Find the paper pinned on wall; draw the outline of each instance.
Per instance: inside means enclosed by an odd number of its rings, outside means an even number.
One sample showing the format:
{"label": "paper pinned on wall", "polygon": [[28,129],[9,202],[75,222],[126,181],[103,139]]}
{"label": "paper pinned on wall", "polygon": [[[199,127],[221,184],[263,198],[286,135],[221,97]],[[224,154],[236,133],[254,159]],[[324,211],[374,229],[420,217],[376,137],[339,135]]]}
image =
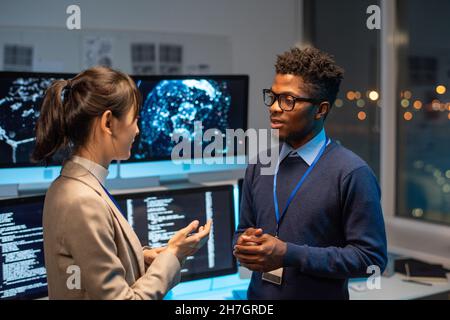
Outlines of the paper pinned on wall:
{"label": "paper pinned on wall", "polygon": [[112,67],[113,65],[113,38],[106,36],[88,36],[83,39],[83,68],[88,68],[99,65],[103,66]]}

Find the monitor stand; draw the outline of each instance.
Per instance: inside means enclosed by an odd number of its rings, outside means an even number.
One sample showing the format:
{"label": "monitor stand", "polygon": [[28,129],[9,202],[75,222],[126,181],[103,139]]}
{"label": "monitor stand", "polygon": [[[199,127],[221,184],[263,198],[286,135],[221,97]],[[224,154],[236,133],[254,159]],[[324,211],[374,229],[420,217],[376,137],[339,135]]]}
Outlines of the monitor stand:
{"label": "monitor stand", "polygon": [[19,193],[19,185],[17,184],[6,184],[4,185],[0,185],[0,198],[18,197]]}
{"label": "monitor stand", "polygon": [[148,188],[160,186],[160,178],[156,176],[150,177],[121,178],[121,166],[120,161],[117,161],[117,174],[116,178],[106,180],[106,187],[111,190],[118,189],[135,189]]}

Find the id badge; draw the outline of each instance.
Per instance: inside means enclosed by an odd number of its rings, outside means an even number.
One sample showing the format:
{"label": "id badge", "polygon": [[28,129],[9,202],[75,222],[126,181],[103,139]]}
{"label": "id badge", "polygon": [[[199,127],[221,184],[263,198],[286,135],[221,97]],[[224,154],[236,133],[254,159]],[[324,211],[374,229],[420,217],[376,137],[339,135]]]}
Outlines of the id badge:
{"label": "id badge", "polygon": [[280,269],[276,269],[269,272],[264,272],[262,275],[262,279],[266,281],[277,285],[281,285],[282,280],[283,268],[278,268]]}

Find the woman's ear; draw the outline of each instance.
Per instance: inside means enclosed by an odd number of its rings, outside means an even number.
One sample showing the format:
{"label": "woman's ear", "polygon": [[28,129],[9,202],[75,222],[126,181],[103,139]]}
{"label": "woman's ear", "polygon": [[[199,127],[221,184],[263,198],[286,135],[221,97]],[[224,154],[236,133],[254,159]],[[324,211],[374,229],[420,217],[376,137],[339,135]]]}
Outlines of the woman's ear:
{"label": "woman's ear", "polygon": [[101,117],[100,122],[102,132],[104,132],[112,136],[114,136],[112,121],[113,121],[113,116],[111,111],[109,110],[108,110],[104,112]]}
{"label": "woman's ear", "polygon": [[324,101],[319,104],[317,113],[316,114],[315,119],[318,120],[322,118],[325,119],[330,109],[330,104],[328,101]]}

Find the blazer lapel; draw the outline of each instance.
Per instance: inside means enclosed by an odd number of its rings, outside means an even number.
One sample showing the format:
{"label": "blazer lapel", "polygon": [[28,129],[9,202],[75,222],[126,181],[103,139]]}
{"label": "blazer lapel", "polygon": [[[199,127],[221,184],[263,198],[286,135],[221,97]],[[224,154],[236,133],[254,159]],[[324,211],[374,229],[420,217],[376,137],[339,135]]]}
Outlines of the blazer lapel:
{"label": "blazer lapel", "polygon": [[95,176],[94,176],[82,166],[72,161],[69,160],[65,163],[60,175],[63,176],[78,180],[94,190],[97,193],[104,199],[112,211],[122,230],[129,244],[132,249],[138,265],[139,271],[141,277],[145,272],[145,267],[141,244],[137,236],[128,222],[105,191]]}

